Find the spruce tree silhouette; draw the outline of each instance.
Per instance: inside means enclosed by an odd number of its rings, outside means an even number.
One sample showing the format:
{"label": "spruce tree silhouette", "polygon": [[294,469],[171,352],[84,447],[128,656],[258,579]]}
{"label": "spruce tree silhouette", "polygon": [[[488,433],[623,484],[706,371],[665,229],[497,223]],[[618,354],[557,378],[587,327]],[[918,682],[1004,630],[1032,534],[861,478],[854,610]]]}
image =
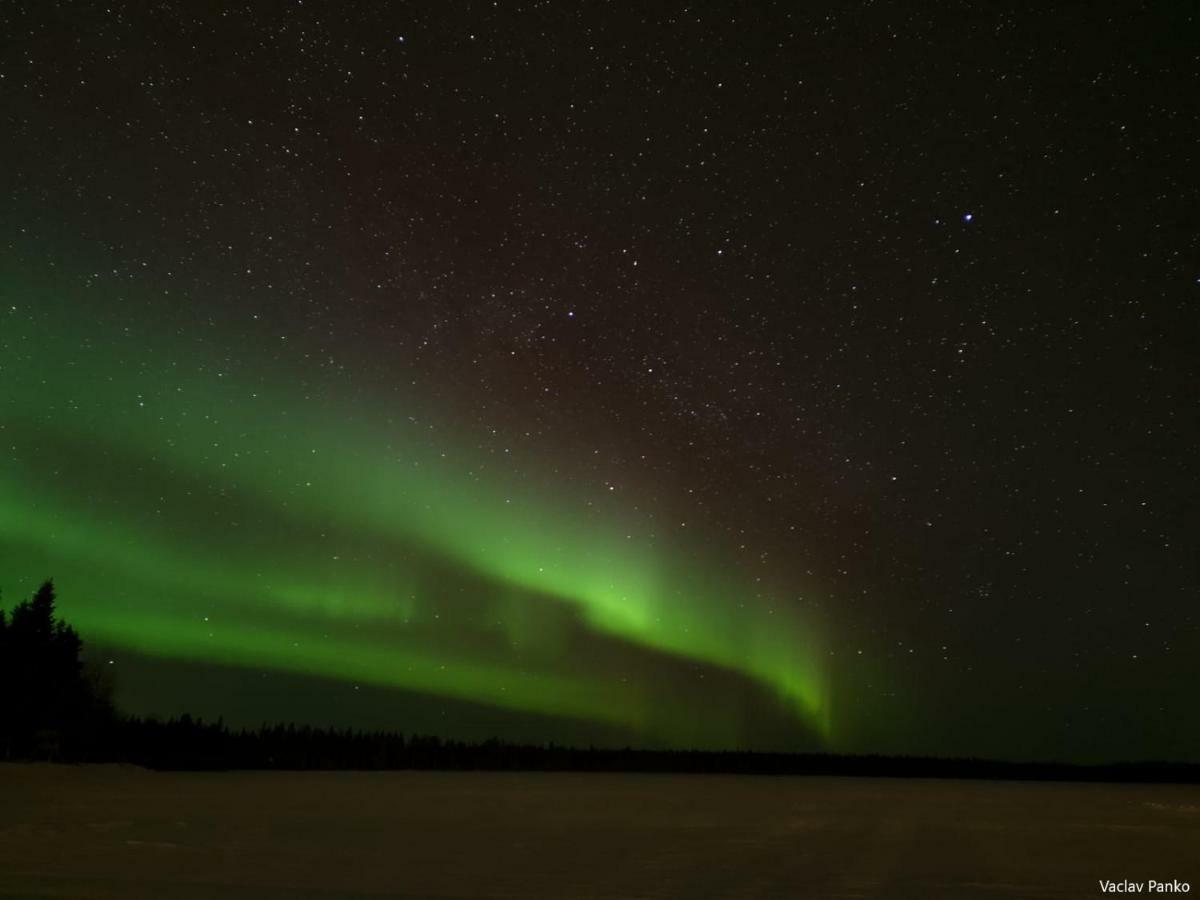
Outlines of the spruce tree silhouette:
{"label": "spruce tree silhouette", "polygon": [[52,579],[40,586],[31,599],[18,604],[0,632],[0,675],[3,692],[0,696],[0,757],[59,759],[67,749],[77,756],[79,748],[95,743],[97,730],[110,715],[110,707],[85,676],[81,655],[83,643],[73,628],[56,617],[56,593]]}
{"label": "spruce tree silhouette", "polygon": [[11,726],[11,698],[15,685],[9,636],[8,618],[5,610],[0,606],[0,759],[10,758],[11,752],[9,733]]}

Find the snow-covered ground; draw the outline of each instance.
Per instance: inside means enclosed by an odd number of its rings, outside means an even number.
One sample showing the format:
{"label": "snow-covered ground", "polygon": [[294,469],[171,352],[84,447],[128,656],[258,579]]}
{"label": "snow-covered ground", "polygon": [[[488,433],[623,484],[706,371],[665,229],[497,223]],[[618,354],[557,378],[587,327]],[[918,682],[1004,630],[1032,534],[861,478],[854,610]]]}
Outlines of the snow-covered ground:
{"label": "snow-covered ground", "polygon": [[1099,881],[1187,881],[1200,894],[1200,787],[609,774],[377,773],[156,773],[129,767],[81,767],[0,764],[0,897],[193,898],[535,898],[607,900],[611,898],[1046,898],[1103,896]]}

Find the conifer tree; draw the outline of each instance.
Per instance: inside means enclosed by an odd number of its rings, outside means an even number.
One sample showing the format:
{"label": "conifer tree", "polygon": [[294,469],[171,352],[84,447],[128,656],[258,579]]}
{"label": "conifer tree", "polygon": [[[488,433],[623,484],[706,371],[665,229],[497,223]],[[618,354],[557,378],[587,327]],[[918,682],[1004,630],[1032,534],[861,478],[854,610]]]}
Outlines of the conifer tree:
{"label": "conifer tree", "polygon": [[13,755],[58,758],[62,752],[86,745],[112,717],[111,703],[98,680],[85,674],[82,657],[82,642],[75,629],[56,616],[56,594],[53,582],[48,580],[39,587],[30,600],[19,603],[0,629],[0,678],[5,686],[0,703],[0,757]]}

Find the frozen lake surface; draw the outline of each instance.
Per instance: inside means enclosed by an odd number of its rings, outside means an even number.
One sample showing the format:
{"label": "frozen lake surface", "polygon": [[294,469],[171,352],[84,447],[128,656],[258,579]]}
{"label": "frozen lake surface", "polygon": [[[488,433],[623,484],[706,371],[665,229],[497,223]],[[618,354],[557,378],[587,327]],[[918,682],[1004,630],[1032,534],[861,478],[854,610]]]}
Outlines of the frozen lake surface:
{"label": "frozen lake surface", "polygon": [[1055,898],[1104,896],[1099,881],[1186,881],[1200,894],[1200,787],[786,777],[530,773],[157,773],[129,767],[0,764],[0,897],[43,898],[368,898],[614,900],[618,898]]}

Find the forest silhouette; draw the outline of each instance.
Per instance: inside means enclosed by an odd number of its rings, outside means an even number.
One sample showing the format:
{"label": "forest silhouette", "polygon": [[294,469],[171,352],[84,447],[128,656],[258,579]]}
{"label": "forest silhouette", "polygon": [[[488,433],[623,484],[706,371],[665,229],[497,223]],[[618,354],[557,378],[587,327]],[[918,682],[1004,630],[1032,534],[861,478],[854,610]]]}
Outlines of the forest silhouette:
{"label": "forest silhouette", "polygon": [[0,760],[34,760],[75,763],[98,762],[130,763],[158,769],[216,770],[227,769],[403,769],[666,772],[777,775],[814,775],[1200,783],[1200,765],[1174,762],[1134,762],[1097,765],[895,756],[757,752],[584,748],[502,742],[495,739],[474,743],[393,732],[324,728],[288,723],[232,730],[221,720],[206,722],[186,714],[164,720],[123,715],[113,703],[113,687],[102,670],[85,662],[80,634],[57,615],[54,581],[46,580],[29,599],[18,603],[8,615],[0,606]]}

